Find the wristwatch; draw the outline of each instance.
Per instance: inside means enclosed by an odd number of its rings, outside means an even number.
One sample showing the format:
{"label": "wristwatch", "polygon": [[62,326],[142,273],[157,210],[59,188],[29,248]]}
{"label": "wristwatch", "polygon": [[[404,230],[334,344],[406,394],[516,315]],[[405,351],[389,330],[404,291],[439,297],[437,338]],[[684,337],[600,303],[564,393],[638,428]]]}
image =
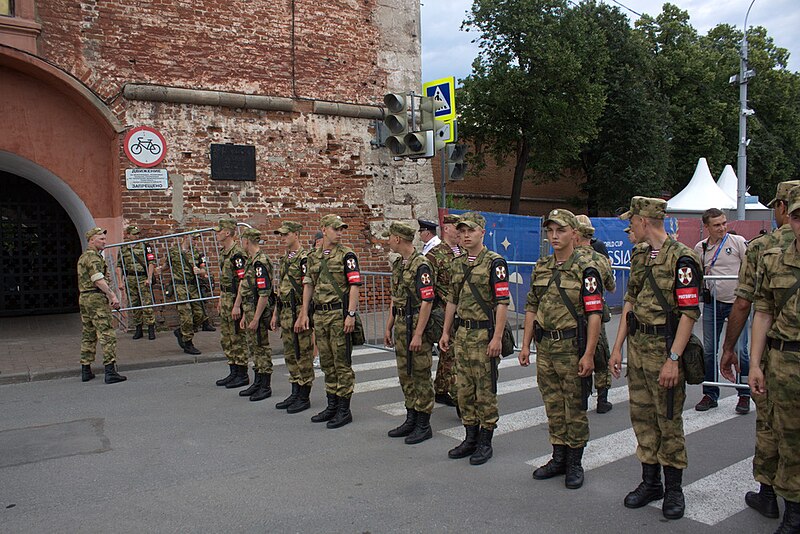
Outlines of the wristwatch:
{"label": "wristwatch", "polygon": [[669,357],[669,359],[676,362],[679,360],[680,356],[680,355],[674,352],[670,352]]}
{"label": "wristwatch", "polygon": [[356,312],[354,311],[348,311],[347,313],[348,317],[354,317],[356,316]]}

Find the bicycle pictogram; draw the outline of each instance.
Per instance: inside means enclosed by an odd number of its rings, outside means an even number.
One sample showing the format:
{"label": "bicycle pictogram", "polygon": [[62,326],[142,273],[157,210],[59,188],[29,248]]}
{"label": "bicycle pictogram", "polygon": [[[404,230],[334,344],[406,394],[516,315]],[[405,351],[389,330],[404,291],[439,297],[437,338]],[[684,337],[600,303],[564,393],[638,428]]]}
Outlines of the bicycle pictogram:
{"label": "bicycle pictogram", "polygon": [[154,155],[158,155],[161,151],[161,147],[151,139],[141,136],[136,138],[138,142],[130,146],[130,150],[133,154],[138,155],[142,153],[143,149],[147,150]]}
{"label": "bicycle pictogram", "polygon": [[130,130],[127,134],[123,142],[123,147],[129,160],[138,166],[147,168],[157,166],[164,158],[167,151],[166,141],[161,133],[151,127],[145,126],[141,126]]}

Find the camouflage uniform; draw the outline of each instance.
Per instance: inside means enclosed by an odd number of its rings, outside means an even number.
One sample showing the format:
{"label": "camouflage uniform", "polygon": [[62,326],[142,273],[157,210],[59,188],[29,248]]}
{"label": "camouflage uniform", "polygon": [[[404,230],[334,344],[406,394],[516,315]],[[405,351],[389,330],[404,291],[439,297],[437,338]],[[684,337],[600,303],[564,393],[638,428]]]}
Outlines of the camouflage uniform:
{"label": "camouflage uniform", "polygon": [[148,275],[148,266],[156,260],[151,244],[138,243],[131,245],[121,245],[116,266],[122,271],[124,279],[126,296],[130,307],[149,306],[144,308],[131,311],[135,325],[155,325],[155,316],[152,308],[153,300],[151,287],[146,282]]}
{"label": "camouflage uniform", "polygon": [[[280,280],[278,289],[279,309],[279,320],[286,364],[290,374],[290,382],[300,386],[311,385],[314,379],[312,330],[295,333],[293,329],[296,318],[302,305],[302,280],[307,268],[307,261],[308,251],[301,248],[296,253],[284,255],[280,260],[279,269]],[[299,359],[296,354],[294,341],[296,335],[299,346]],[[291,308],[292,298],[294,293],[295,310]]]}
{"label": "camouflage uniform", "polygon": [[274,305],[273,284],[272,279],[273,267],[268,257],[262,250],[252,257],[248,257],[245,264],[245,273],[240,283],[241,306],[246,327],[254,319],[259,299],[266,298],[270,300],[260,319],[258,330],[254,332],[246,328],[244,330],[249,353],[254,363],[255,373],[273,374],[272,353],[268,337],[270,320]]}
{"label": "camouflage uniform", "polygon": [[220,251],[220,264],[221,268],[220,281],[220,296],[221,344],[229,365],[246,366],[248,362],[245,335],[238,328],[238,321],[234,321],[231,316],[238,289],[239,284],[244,276],[245,269],[246,255],[239,244],[234,242],[229,249]]}
{"label": "camouflage uniform", "polygon": [[96,347],[98,340],[103,350],[103,359],[104,365],[115,363],[117,338],[112,323],[111,313],[108,298],[93,282],[100,279],[110,280],[107,263],[101,254],[93,249],[87,248],[78,259],[77,266],[79,297],[79,304],[82,326],[81,349],[80,365],[90,365],[95,359]]}
{"label": "camouflage uniform", "polygon": [[193,273],[196,261],[190,250],[184,250],[178,245],[168,248],[168,262],[171,272],[176,301],[194,300],[193,301],[176,305],[179,316],[181,337],[184,342],[191,342],[195,333],[206,319],[202,303],[196,300],[200,298],[198,283],[199,278]]}
{"label": "camouflage uniform", "polygon": [[[603,307],[603,319],[601,325],[600,336],[597,347],[597,354],[595,358],[595,363],[606,362],[604,367],[597,365],[594,372],[594,380],[596,390],[611,388],[611,373],[608,363],[610,356],[610,349],[605,325],[610,319],[610,312],[607,305],[604,300]],[[576,248],[584,257],[584,259],[590,263],[599,271],[602,282],[603,291],[613,292],[616,291],[616,280],[609,259],[596,251],[589,245],[584,245]]]}
{"label": "camouflage uniform", "polygon": [[[435,297],[434,306],[444,309],[446,306],[447,298],[450,288],[451,270],[451,262],[457,256],[448,243],[442,242],[429,251],[425,256],[432,268],[435,281]],[[456,374],[454,369],[455,359],[454,349],[451,345],[448,351],[439,350],[439,358],[434,383],[435,394],[449,393],[454,400],[457,396],[456,389]]]}

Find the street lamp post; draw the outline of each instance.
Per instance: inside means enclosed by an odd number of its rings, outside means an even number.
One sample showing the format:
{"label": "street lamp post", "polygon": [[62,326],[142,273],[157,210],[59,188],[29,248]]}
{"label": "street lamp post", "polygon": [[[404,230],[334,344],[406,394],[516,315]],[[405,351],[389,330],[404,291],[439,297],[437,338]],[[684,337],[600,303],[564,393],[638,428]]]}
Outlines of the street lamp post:
{"label": "street lamp post", "polygon": [[746,175],[747,159],[746,153],[747,145],[747,117],[753,114],[753,110],[749,109],[747,103],[747,82],[756,74],[748,68],[747,22],[751,8],[756,0],[752,0],[745,16],[744,27],[740,57],[740,69],[738,79],[740,91],[739,136],[739,142],[737,160],[738,185],[737,192],[737,220],[745,220]]}

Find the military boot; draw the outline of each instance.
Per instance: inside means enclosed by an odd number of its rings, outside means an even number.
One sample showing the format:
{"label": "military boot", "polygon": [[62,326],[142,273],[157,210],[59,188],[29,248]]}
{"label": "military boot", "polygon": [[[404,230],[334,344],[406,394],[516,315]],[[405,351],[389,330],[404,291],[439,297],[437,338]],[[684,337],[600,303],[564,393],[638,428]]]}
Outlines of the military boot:
{"label": "military boot", "polygon": [[457,446],[449,451],[448,452],[448,457],[452,459],[457,459],[464,458],[473,454],[477,448],[478,435],[479,425],[465,425],[466,435],[464,440]]}
{"label": "military boot", "polygon": [[352,422],[353,418],[350,409],[350,404],[351,398],[339,397],[338,404],[338,409],[336,415],[326,424],[327,428],[332,429],[338,428]]}
{"label": "military boot", "polygon": [[745,501],[748,506],[756,510],[763,516],[769,518],[776,518],[780,517],[776,495],[772,486],[765,484],[761,484],[759,492],[747,492],[745,496]]}
{"label": "military boot", "polygon": [[800,534],[800,502],[793,502],[785,499],[785,509],[782,521],[778,529],[774,534]]}
{"label": "military boot", "polygon": [[211,324],[210,319],[207,319],[207,320],[203,322],[201,329],[203,331],[212,332],[216,331],[216,328]]}
{"label": "military boot", "polygon": [[311,389],[311,384],[307,384],[299,387],[297,398],[294,401],[287,409],[287,413],[291,414],[298,413],[310,408],[310,402],[309,398]]}
{"label": "military boot", "polygon": [[229,368],[230,370],[229,374],[225,377],[216,381],[215,384],[218,386],[224,386],[232,380],[236,374],[236,366],[233,364],[229,364]]}
{"label": "military boot", "polygon": [[127,380],[127,377],[118,374],[115,367],[115,363],[105,364],[105,384],[111,384],[118,383]]}
{"label": "military boot", "polygon": [[477,448],[470,457],[469,461],[471,465],[481,465],[487,462],[493,456],[493,451],[491,443],[493,435],[493,430],[482,428],[480,428],[478,439]]}
{"label": "military boot", "polygon": [[225,386],[226,388],[231,389],[237,388],[245,386],[249,384],[249,380],[248,371],[247,365],[236,365],[236,375]]}
{"label": "military boot", "polygon": [[263,373],[256,373],[256,377],[260,376],[262,380],[257,390],[251,395],[249,400],[255,402],[263,400],[268,398],[272,396],[271,381],[271,374]]}
{"label": "military boot", "polygon": [[247,388],[243,390],[239,391],[238,395],[244,397],[248,397],[254,394],[261,384],[264,376],[258,373],[254,373],[254,379],[251,385]]}
{"label": "military boot", "polygon": [[665,485],[662,512],[665,518],[670,519],[679,519],[683,517],[685,509],[685,501],[681,486],[682,482],[682,470],[669,466],[663,466],[664,474],[664,481]]}
{"label": "military boot", "polygon": [[418,413],[412,409],[407,409],[407,413],[406,420],[399,426],[387,432],[387,435],[392,438],[409,436],[415,430]]}
{"label": "military boot", "polygon": [[630,508],[639,508],[644,506],[651,502],[663,498],[664,494],[664,490],[661,481],[661,468],[660,464],[650,464],[642,463],[642,481],[635,490],[627,494],[624,500],[624,506]]}
{"label": "military boot", "polygon": [[407,444],[416,444],[426,440],[432,438],[432,430],[430,424],[431,413],[416,412],[416,424],[412,432],[405,438],[404,442]]}
{"label": "military boot", "polygon": [[567,461],[565,482],[565,486],[569,489],[577,489],[583,486],[584,479],[584,470],[582,466],[582,458],[584,450],[584,447],[576,448],[571,448],[567,447]]}
{"label": "military boot", "polygon": [[133,340],[137,340],[143,337],[143,328],[141,324],[135,326],[135,331],[133,336],[132,337]]}
{"label": "military boot", "polygon": [[608,388],[598,388],[597,406],[596,410],[598,414],[603,414],[608,412],[613,409],[613,404],[608,401]]}
{"label": "military boot", "polygon": [[323,411],[311,417],[311,421],[316,423],[330,421],[337,413],[338,409],[339,397],[332,393],[326,393],[327,401],[327,406]]}
{"label": "military boot", "polygon": [[82,382],[86,382],[92,380],[95,376],[91,369],[91,365],[81,365],[81,378]]}
{"label": "military boot", "polygon": [[276,406],[277,409],[287,409],[297,398],[300,386],[297,383],[293,382],[291,384],[291,394],[285,399],[277,403]]}
{"label": "military boot", "polygon": [[539,480],[549,479],[566,473],[566,459],[568,446],[564,445],[557,445],[552,445],[553,451],[552,458],[544,465],[534,470],[532,475],[534,479]]}
{"label": "military boot", "polygon": [[193,345],[193,341],[189,340],[190,341],[184,341],[184,345],[183,349],[184,353],[186,353],[192,355],[198,355],[202,352]]}
{"label": "military boot", "polygon": [[183,339],[180,328],[176,328],[173,332],[177,339],[179,345],[181,349],[185,349],[185,345]]}
{"label": "military boot", "polygon": [[152,325],[148,325],[148,340],[152,340],[156,339],[155,330],[155,325],[151,324]]}

